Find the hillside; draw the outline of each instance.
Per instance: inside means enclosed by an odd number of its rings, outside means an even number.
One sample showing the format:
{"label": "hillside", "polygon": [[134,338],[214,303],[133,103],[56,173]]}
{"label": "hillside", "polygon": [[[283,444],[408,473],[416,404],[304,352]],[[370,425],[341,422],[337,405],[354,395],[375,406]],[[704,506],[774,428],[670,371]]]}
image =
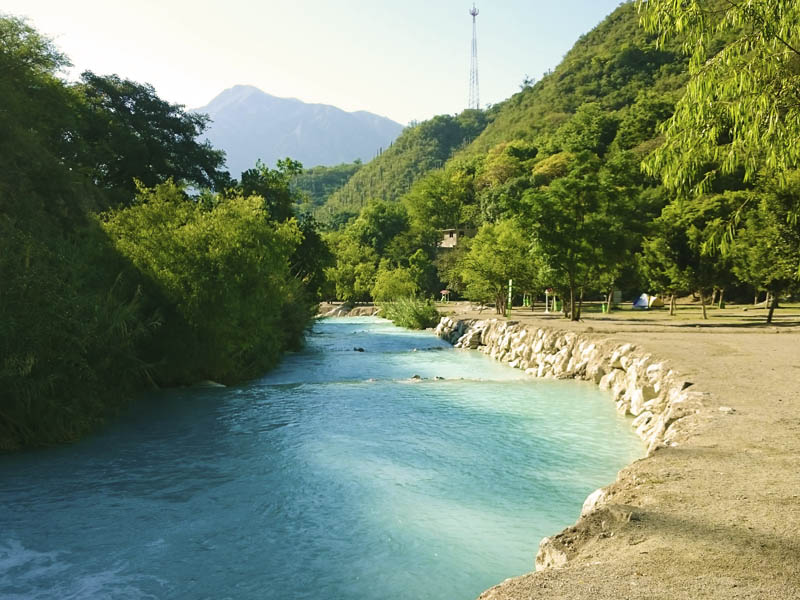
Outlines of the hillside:
{"label": "hillside", "polygon": [[345,185],[348,180],[364,165],[359,159],[352,163],[345,163],[334,166],[318,166],[306,169],[300,174],[295,176],[291,183],[292,189],[303,195],[303,208],[313,211],[321,207],[331,195]]}
{"label": "hillside", "polygon": [[531,141],[541,136],[552,135],[584,104],[595,103],[603,112],[614,115],[621,122],[641,94],[673,104],[682,93],[687,79],[687,63],[676,42],[664,50],[657,49],[653,38],[639,26],[638,16],[632,2],[620,6],[594,29],[579,39],[557,67],[532,86],[527,87],[507,100],[492,107],[489,114],[490,123],[464,152],[468,154],[485,153],[499,143],[517,139]]}
{"label": "hillside", "polygon": [[290,157],[308,167],[330,165],[370,159],[383,148],[387,148],[402,130],[403,126],[387,118],[364,111],[346,112],[333,106],[318,104],[308,104],[296,99],[274,97],[252,86],[238,85],[222,92],[207,105],[193,111],[208,114],[211,120],[205,136],[213,146],[225,151],[227,168],[236,179],[242,171],[253,167],[258,159],[272,167],[278,159]]}
{"label": "hillside", "polygon": [[407,127],[391,146],[362,168],[339,190],[332,195],[320,213],[322,220],[331,220],[335,214],[357,214],[369,199],[397,200],[410,189],[411,185],[427,172],[442,167],[458,148],[463,147],[480,134],[486,124],[486,117],[481,111],[466,110],[457,116],[441,115],[427,121]]}
{"label": "hillside", "polygon": [[[687,81],[687,64],[676,42],[665,50],[657,50],[654,39],[638,26],[638,16],[631,2],[620,6],[593,30],[580,38],[558,66],[539,81],[484,112],[466,111],[459,117],[440,116],[405,130],[390,148],[355,174],[341,190],[333,194],[320,213],[325,220],[338,213],[356,214],[368,199],[397,200],[411,189],[412,184],[431,171],[444,167],[451,158],[483,157],[499,144],[520,140],[535,146],[540,159],[559,150],[570,126],[565,124],[583,107],[588,107],[605,122],[606,147],[614,141],[615,149],[629,149],[641,145],[641,152],[652,147],[657,124],[670,114]],[[460,125],[467,116],[472,122],[460,132]],[[571,127],[578,130],[585,126],[576,121]]]}

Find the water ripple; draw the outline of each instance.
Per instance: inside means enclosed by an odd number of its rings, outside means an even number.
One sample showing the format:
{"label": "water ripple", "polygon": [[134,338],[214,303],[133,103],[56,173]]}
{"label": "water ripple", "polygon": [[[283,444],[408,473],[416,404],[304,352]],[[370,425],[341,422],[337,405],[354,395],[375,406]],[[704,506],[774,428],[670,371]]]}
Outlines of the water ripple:
{"label": "water ripple", "polygon": [[275,372],[248,384],[232,388],[171,390],[145,397],[120,423],[74,446],[0,457],[0,598],[115,598],[330,598],[368,599],[471,598],[498,581],[531,569],[538,540],[575,520],[586,494],[612,480],[617,470],[644,451],[610,401],[594,387],[573,382],[535,381],[480,354],[454,351],[428,334],[397,329],[378,319],[320,321],[305,350],[289,356]]}

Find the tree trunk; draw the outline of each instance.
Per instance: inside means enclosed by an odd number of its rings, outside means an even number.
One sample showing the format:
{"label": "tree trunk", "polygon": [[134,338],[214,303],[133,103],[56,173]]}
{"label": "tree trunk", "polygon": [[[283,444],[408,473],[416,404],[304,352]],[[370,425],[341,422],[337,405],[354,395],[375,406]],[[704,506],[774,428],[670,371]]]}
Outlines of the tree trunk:
{"label": "tree trunk", "polygon": [[724,307],[724,289],[725,288],[721,289],[720,290],[718,301],[718,309],[723,309]]}
{"label": "tree trunk", "polygon": [[754,306],[758,304],[758,301],[760,294],[758,290],[756,290],[754,298]]}
{"label": "tree trunk", "polygon": [[706,298],[704,292],[699,292],[702,309],[703,319],[706,320],[708,319],[706,308]]}
{"label": "tree trunk", "polygon": [[582,285],[580,289],[580,294],[578,303],[577,312],[576,318],[573,320],[579,321],[581,317],[582,311],[582,304],[584,297],[584,288]]}
{"label": "tree trunk", "polygon": [[610,313],[612,305],[614,288],[612,287],[611,287],[608,292],[606,301],[607,311],[605,312]]}
{"label": "tree trunk", "polygon": [[669,311],[670,316],[674,316],[675,315],[676,305],[676,295],[673,291],[670,296],[670,313]]}
{"label": "tree trunk", "polygon": [[576,308],[575,287],[574,282],[570,281],[570,293],[569,312],[569,316],[572,321],[577,321]]}
{"label": "tree trunk", "polygon": [[775,291],[770,294],[772,299],[769,305],[769,310],[767,318],[767,323],[770,324],[772,323],[774,311],[778,306],[778,300],[777,302],[778,295]]}
{"label": "tree trunk", "polygon": [[495,300],[496,308],[496,314],[501,315],[501,316],[505,314],[505,296],[502,290],[496,294]]}
{"label": "tree trunk", "polygon": [[717,303],[718,290],[715,286],[712,291],[712,295],[710,304],[712,305]]}

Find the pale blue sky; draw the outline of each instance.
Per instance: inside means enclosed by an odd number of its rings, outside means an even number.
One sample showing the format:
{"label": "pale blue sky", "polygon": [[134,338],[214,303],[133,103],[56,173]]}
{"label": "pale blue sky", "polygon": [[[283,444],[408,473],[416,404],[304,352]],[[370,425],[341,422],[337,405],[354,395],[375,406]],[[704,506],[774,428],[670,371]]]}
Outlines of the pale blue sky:
{"label": "pale blue sky", "polygon": [[[50,37],[74,61],[76,73],[88,68],[100,74],[113,73],[153,85],[162,98],[191,107],[203,106],[222,90],[237,84],[251,84],[270,94],[338,106],[348,111],[367,110],[405,123],[429,118],[436,114],[460,112],[467,104],[471,34],[470,0],[406,0],[398,3],[379,0],[291,0],[136,0],[3,0],[2,12],[28,17],[31,24]],[[539,79],[544,71],[555,67],[579,36],[589,31],[621,3],[617,0],[489,0],[478,3],[478,44],[481,105],[499,102],[517,91],[526,74]]]}

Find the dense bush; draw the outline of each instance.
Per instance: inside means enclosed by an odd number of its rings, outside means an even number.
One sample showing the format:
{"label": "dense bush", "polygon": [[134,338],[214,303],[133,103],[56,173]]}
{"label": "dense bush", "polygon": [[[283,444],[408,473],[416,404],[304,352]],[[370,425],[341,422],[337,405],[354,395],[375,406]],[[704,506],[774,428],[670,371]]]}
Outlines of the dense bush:
{"label": "dense bush", "polygon": [[[274,364],[282,350],[299,344],[322,285],[322,271],[330,258],[312,220],[295,221],[291,209],[296,200],[289,188],[289,179],[300,166],[290,160],[276,170],[257,167],[240,186],[219,169],[224,155],[197,141],[206,120],[160,100],[150,87],[117,78],[86,73],[78,84],[67,84],[56,75],[69,63],[48,41],[20,19],[0,17],[0,99],[0,362],[0,450],[75,440],[118,410],[144,385],[186,383],[208,378],[230,381],[253,375]],[[203,192],[191,199],[185,191],[190,186]]]}
{"label": "dense bush", "polygon": [[165,362],[156,369],[158,381],[183,384],[203,377],[228,382],[256,374],[273,365],[283,349],[290,345],[293,331],[284,329],[284,319],[293,304],[300,304],[298,313],[309,312],[298,281],[290,276],[290,257],[302,238],[295,220],[278,223],[269,220],[260,196],[233,195],[208,208],[186,197],[182,190],[171,182],[151,189],[141,190],[137,205],[108,214],[103,226],[117,249],[148,282],[147,290],[153,289],[161,308],[174,316],[165,323],[157,339],[157,351],[151,350],[154,356],[163,355]]}
{"label": "dense bush", "polygon": [[440,316],[434,303],[430,300],[426,300],[414,297],[407,297],[398,299],[392,302],[383,303],[380,305],[382,316],[392,321],[395,325],[412,329],[423,329],[432,327],[438,323]]}

